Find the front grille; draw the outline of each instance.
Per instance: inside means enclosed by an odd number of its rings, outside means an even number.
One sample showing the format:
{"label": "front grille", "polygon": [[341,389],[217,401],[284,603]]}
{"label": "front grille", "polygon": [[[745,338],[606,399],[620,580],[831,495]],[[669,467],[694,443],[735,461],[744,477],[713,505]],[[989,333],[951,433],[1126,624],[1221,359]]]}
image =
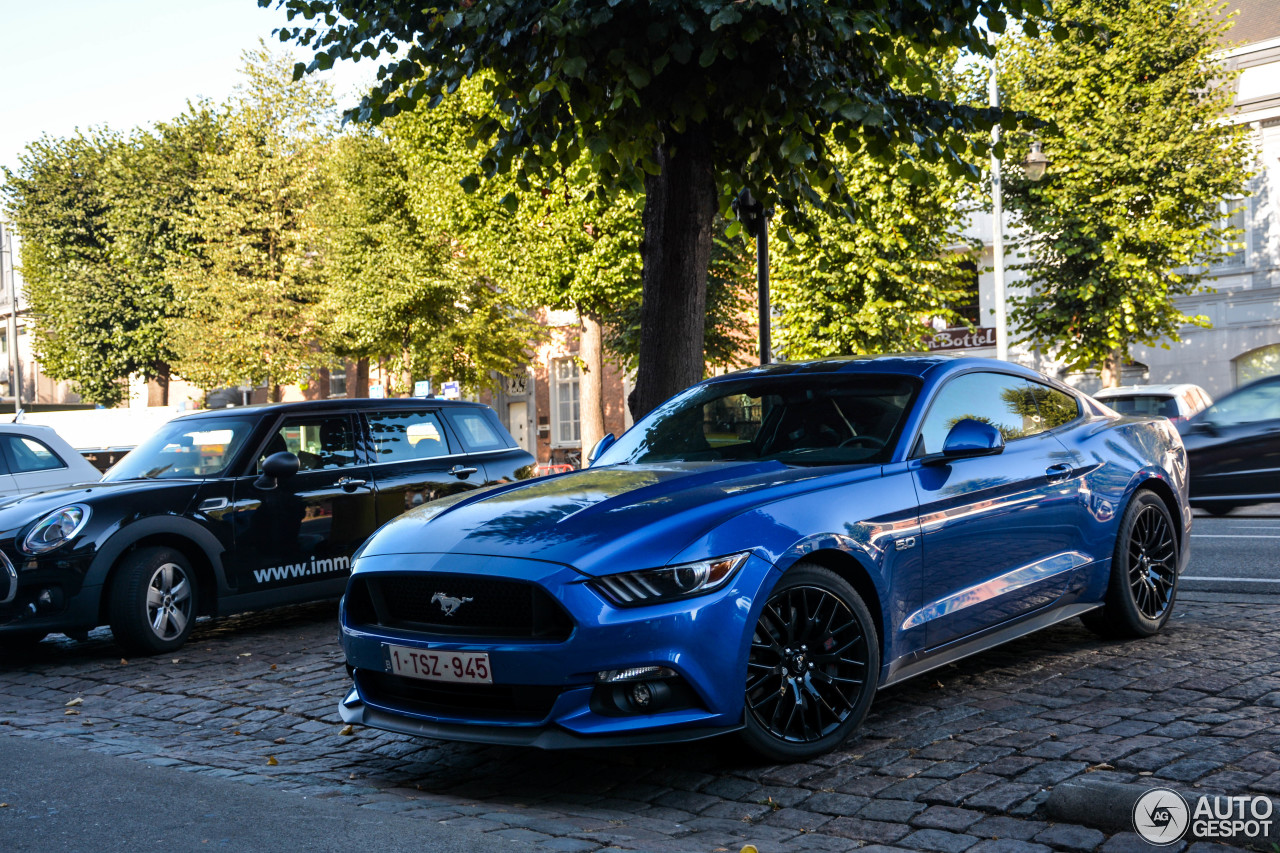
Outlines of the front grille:
{"label": "front grille", "polygon": [[446,636],[522,639],[556,642],[566,640],[573,630],[573,621],[560,604],[542,587],[528,582],[478,575],[424,572],[407,574],[377,574],[352,578],[347,605],[348,618],[354,625],[369,625]]}
{"label": "front grille", "polygon": [[538,722],[547,717],[564,688],[557,687],[509,685],[447,684],[359,669],[354,674],[362,698],[372,704],[398,710],[435,716],[467,717],[480,719]]}

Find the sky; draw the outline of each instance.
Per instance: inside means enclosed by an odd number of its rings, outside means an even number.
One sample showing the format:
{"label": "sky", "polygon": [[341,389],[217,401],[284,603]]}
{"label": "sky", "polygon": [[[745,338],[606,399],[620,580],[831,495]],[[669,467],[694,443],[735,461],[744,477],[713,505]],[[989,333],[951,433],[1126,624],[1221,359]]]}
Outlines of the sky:
{"label": "sky", "polygon": [[[80,130],[105,125],[124,132],[181,114],[188,99],[223,100],[237,84],[241,52],[256,46],[261,37],[276,51],[287,47],[272,37],[272,29],[285,23],[283,11],[258,7],[256,0],[0,0],[0,165],[16,170],[21,149],[44,134],[64,138]],[[367,61],[359,66],[348,63],[336,68],[332,78],[342,106],[354,105],[359,82],[370,77],[377,68]]]}

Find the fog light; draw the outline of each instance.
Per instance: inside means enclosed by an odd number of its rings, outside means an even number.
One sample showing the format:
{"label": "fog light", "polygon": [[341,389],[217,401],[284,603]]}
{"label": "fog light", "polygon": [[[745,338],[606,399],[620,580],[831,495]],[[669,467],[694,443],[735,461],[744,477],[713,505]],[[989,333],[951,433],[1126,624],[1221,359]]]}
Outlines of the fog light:
{"label": "fog light", "polygon": [[614,683],[659,678],[671,678],[676,677],[675,671],[667,667],[659,666],[643,666],[623,669],[602,671],[597,673],[596,679],[597,683]]}
{"label": "fog light", "polygon": [[632,703],[638,711],[642,711],[647,710],[653,696],[652,690],[647,682],[637,682],[631,688],[630,696]]}

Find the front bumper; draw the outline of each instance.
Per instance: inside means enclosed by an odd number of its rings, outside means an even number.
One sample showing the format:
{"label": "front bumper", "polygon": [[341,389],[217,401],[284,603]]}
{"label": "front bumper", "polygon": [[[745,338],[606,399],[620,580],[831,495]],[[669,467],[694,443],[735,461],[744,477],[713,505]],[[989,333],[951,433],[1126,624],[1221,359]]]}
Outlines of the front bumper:
{"label": "front bumper", "polygon": [[[589,578],[566,566],[538,561],[467,555],[364,555],[357,564],[352,580],[407,575],[430,577],[431,573],[468,574],[535,584],[548,592],[570,615],[575,625],[566,639],[555,641],[442,636],[355,622],[344,598],[341,620],[341,638],[355,686],[338,708],[345,721],[405,733],[452,740],[558,748],[686,741],[725,733],[741,728],[747,653],[762,591],[777,581],[771,564],[752,555],[725,589],[682,601],[635,608],[615,608],[589,586]],[[404,697],[418,689],[439,697],[452,688],[448,683],[400,679],[407,689],[384,691],[379,687],[391,678],[382,647],[387,643],[436,652],[482,652],[488,655],[496,692],[538,691],[549,697],[545,706],[519,708],[425,706]],[[649,666],[667,667],[675,672],[685,701],[649,712],[625,712],[600,702],[595,676],[602,671]]]}
{"label": "front bumper", "polygon": [[90,560],[79,556],[67,556],[57,553],[41,558],[22,557],[6,546],[5,552],[14,571],[7,571],[9,566],[0,567],[0,642],[6,632],[43,630],[47,632],[78,630],[94,627],[98,622],[101,587],[83,585]]}

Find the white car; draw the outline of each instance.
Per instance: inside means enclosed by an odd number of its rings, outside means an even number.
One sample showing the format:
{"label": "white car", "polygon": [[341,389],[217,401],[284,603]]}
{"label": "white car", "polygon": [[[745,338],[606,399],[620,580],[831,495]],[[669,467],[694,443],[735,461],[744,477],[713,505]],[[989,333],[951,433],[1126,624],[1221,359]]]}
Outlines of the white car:
{"label": "white car", "polygon": [[1211,405],[1213,401],[1209,394],[1200,387],[1192,384],[1128,386],[1103,389],[1092,395],[1097,400],[1120,414],[1146,416],[1163,416],[1176,424],[1189,418]]}
{"label": "white car", "polygon": [[99,481],[101,474],[49,426],[25,423],[0,424],[0,498],[48,490],[81,483],[94,483]]}

